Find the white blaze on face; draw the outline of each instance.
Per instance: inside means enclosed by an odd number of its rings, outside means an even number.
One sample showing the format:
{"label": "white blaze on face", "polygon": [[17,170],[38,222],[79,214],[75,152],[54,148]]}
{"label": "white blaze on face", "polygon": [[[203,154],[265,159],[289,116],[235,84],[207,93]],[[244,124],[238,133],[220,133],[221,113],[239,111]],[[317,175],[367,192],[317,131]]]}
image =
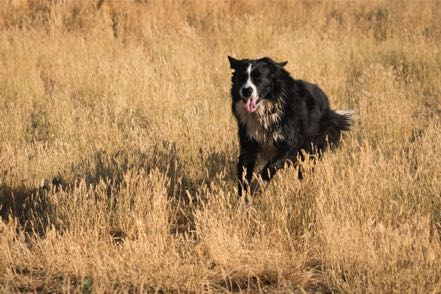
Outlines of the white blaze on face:
{"label": "white blaze on face", "polygon": [[[246,110],[249,112],[254,112],[257,108],[257,100],[258,96],[257,92],[257,88],[253,83],[251,79],[252,63],[250,63],[247,69],[247,80],[245,84],[243,84],[240,90],[240,94],[242,98],[243,99],[247,99],[245,105]],[[252,91],[249,97],[245,97],[244,98],[242,90],[246,88],[251,88]]]}

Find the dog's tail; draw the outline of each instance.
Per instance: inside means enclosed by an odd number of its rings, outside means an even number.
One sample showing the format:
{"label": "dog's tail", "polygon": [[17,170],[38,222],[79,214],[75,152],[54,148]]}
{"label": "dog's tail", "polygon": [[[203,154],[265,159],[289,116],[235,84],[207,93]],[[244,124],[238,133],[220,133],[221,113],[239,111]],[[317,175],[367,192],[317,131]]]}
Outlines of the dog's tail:
{"label": "dog's tail", "polygon": [[350,130],[351,126],[356,115],[355,111],[351,109],[346,109],[344,110],[339,110],[331,111],[331,119],[334,126],[338,129],[342,131],[346,131]]}
{"label": "dog's tail", "polygon": [[350,130],[353,120],[356,111],[350,110],[327,110],[320,121],[320,133],[311,140],[313,144],[317,150],[325,150],[328,145],[334,146],[338,145],[341,139],[341,132]]}

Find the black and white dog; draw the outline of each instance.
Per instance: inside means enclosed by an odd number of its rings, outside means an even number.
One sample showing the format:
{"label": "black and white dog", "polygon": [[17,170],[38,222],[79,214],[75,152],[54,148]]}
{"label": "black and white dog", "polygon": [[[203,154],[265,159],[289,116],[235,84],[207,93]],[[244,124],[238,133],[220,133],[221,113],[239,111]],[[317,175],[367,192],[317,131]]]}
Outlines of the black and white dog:
{"label": "black and white dog", "polygon": [[240,143],[240,154],[237,169],[239,181],[239,195],[244,190],[256,194],[260,189],[257,179],[253,179],[253,172],[258,154],[268,161],[259,175],[264,182],[268,182],[287,162],[295,163],[298,156],[302,156],[301,151],[319,154],[325,150],[329,145],[335,146],[339,143],[342,131],[350,130],[352,110],[331,110],[327,96],[317,85],[301,80],[294,79],[284,68],[287,62],[278,63],[267,57],[256,60],[246,59],[238,60],[229,56],[230,65],[233,70],[231,94],[232,98],[232,110],[238,124],[238,132]]}

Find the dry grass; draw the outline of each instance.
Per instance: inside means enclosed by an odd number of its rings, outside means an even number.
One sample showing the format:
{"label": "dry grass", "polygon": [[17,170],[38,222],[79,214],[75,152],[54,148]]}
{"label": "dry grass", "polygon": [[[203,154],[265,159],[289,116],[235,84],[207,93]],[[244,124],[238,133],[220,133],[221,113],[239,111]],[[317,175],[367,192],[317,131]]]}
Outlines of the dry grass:
{"label": "dry grass", "polygon": [[[83,1],[5,0],[0,9],[0,292],[135,292],[142,291],[207,292],[243,291],[258,292],[441,293],[441,84],[440,1],[211,1]],[[356,108],[360,117],[352,132],[345,136],[343,147],[327,155],[302,182],[294,178],[292,169],[281,172],[265,193],[246,206],[235,194],[234,169],[237,156],[236,127],[230,111],[228,55],[243,57],[269,56],[290,62],[287,67],[294,76],[319,83],[329,93],[334,108]]]}

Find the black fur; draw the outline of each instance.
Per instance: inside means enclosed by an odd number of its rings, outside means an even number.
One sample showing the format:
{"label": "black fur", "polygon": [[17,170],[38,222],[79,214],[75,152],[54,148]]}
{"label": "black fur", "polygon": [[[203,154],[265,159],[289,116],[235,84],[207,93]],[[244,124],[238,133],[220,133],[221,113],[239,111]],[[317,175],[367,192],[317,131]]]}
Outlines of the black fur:
{"label": "black fur", "polygon": [[[311,153],[321,154],[329,145],[335,146],[339,143],[342,131],[350,130],[351,120],[350,114],[340,114],[330,109],[328,96],[317,85],[301,80],[294,79],[284,68],[287,62],[278,63],[267,57],[256,60],[245,59],[237,60],[228,56],[233,71],[231,92],[233,113],[237,121],[240,146],[240,153],[237,168],[239,183],[239,194],[242,195],[242,189],[248,189],[248,183],[252,182],[253,172],[258,154],[265,148],[274,148],[275,153],[269,160],[259,175],[265,181],[269,181],[275,174],[280,169],[288,162],[295,163],[301,150]],[[271,137],[270,142],[254,138],[250,131],[250,127],[243,118],[245,116],[252,119],[253,115],[258,116],[257,112],[242,112],[240,107],[241,103],[247,103],[247,99],[239,92],[248,78],[247,70],[252,63],[251,80],[256,89],[258,105],[266,100],[280,109],[278,119],[266,125],[258,125],[257,129]],[[273,115],[275,110],[268,109],[263,115],[260,111],[260,119],[267,115]],[[252,188],[251,193],[257,192],[257,188]]]}

